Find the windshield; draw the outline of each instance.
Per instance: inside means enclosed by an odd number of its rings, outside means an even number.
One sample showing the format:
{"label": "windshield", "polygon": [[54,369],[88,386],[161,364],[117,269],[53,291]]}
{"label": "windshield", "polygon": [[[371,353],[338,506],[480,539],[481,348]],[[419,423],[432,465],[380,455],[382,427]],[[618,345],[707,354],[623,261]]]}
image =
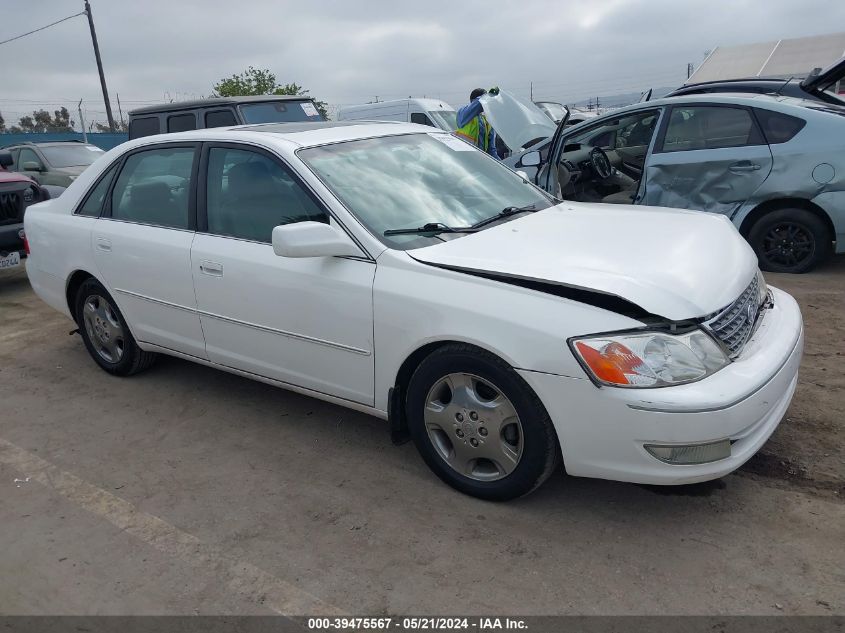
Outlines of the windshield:
{"label": "windshield", "polygon": [[96,146],[80,144],[70,144],[66,146],[43,146],[40,148],[47,161],[52,167],[59,168],[78,166],[87,166],[91,164],[105,152]]}
{"label": "windshield", "polygon": [[514,172],[469,144],[449,134],[433,132],[358,140],[300,150],[297,154],[362,223],[387,246],[403,250],[431,245],[457,236],[453,233],[436,236],[414,235],[383,236],[386,230],[419,227],[429,223],[440,223],[455,228],[468,226],[496,215],[509,206],[519,207],[536,205],[537,210],[551,206],[549,197]]}
{"label": "windshield", "polygon": [[561,104],[556,102],[537,102],[537,104],[553,121],[558,122],[562,121],[566,115],[567,111],[565,107]]}
{"label": "windshield", "polygon": [[457,129],[457,113],[452,110],[436,110],[430,111],[428,113],[437,125],[439,128],[446,130],[453,131]]}
{"label": "windshield", "polygon": [[272,101],[239,105],[244,121],[249,124],[284,122],[294,122],[325,121],[324,117],[318,111],[311,100],[301,101]]}

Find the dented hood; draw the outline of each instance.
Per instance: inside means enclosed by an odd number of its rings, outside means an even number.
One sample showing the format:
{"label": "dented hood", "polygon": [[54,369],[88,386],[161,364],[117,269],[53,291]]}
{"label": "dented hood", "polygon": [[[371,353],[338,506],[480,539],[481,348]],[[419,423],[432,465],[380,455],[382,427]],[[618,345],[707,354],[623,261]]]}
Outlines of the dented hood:
{"label": "dented hood", "polygon": [[452,269],[551,284],[582,290],[588,290],[623,299],[653,314],[673,321],[702,317],[718,310],[735,300],[751,281],[757,270],[755,254],[727,218],[722,215],[662,208],[565,202],[557,206],[506,222],[473,234],[429,247],[407,251],[419,261]]}

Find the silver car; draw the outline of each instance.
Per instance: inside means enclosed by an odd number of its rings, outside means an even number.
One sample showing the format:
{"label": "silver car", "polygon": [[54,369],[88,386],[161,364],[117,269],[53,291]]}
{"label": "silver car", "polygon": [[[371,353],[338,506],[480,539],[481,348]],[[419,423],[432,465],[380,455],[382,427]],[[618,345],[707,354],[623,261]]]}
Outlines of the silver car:
{"label": "silver car", "polygon": [[756,251],[762,269],[800,274],[810,270],[833,252],[845,252],[845,107],[813,101],[767,95],[717,94],[682,96],[652,101],[622,108],[572,127],[556,126],[531,103],[504,92],[482,97],[486,114],[496,131],[510,147],[522,148],[504,162],[556,196],[567,200],[674,207],[719,213],[727,215]]}

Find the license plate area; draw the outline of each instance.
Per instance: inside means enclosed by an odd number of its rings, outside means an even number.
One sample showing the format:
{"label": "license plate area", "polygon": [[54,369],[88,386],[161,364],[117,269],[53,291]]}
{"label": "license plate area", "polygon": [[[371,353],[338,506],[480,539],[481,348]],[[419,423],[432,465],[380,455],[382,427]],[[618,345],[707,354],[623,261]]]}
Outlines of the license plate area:
{"label": "license plate area", "polygon": [[17,252],[12,252],[4,256],[0,256],[0,270],[17,267],[21,265],[20,254]]}

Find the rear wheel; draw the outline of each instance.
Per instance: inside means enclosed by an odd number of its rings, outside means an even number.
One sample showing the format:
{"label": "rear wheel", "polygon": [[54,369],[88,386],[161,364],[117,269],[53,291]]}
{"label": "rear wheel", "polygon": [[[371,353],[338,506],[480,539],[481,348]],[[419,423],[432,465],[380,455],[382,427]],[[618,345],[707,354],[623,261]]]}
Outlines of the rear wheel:
{"label": "rear wheel", "polygon": [[406,400],[407,417],[412,438],[428,466],[445,482],[464,493],[490,500],[507,500],[527,494],[544,482],[558,464],[558,445],[551,419],[536,394],[513,369],[496,356],[470,345],[452,344],[438,349],[423,361],[411,377]]}
{"label": "rear wheel", "polygon": [[157,354],[141,350],[134,339],[123,317],[110,295],[100,283],[92,278],[82,283],[77,293],[76,302],[76,318],[86,349],[98,365],[107,372],[121,376],[128,376],[139,372],[149,367],[155,360]]}
{"label": "rear wheel", "polygon": [[766,271],[792,273],[804,273],[812,269],[829,256],[832,244],[832,238],[826,225],[818,216],[804,209],[780,209],[766,214],[757,220],[752,227],[749,234],[749,242],[757,255],[761,268]]}

